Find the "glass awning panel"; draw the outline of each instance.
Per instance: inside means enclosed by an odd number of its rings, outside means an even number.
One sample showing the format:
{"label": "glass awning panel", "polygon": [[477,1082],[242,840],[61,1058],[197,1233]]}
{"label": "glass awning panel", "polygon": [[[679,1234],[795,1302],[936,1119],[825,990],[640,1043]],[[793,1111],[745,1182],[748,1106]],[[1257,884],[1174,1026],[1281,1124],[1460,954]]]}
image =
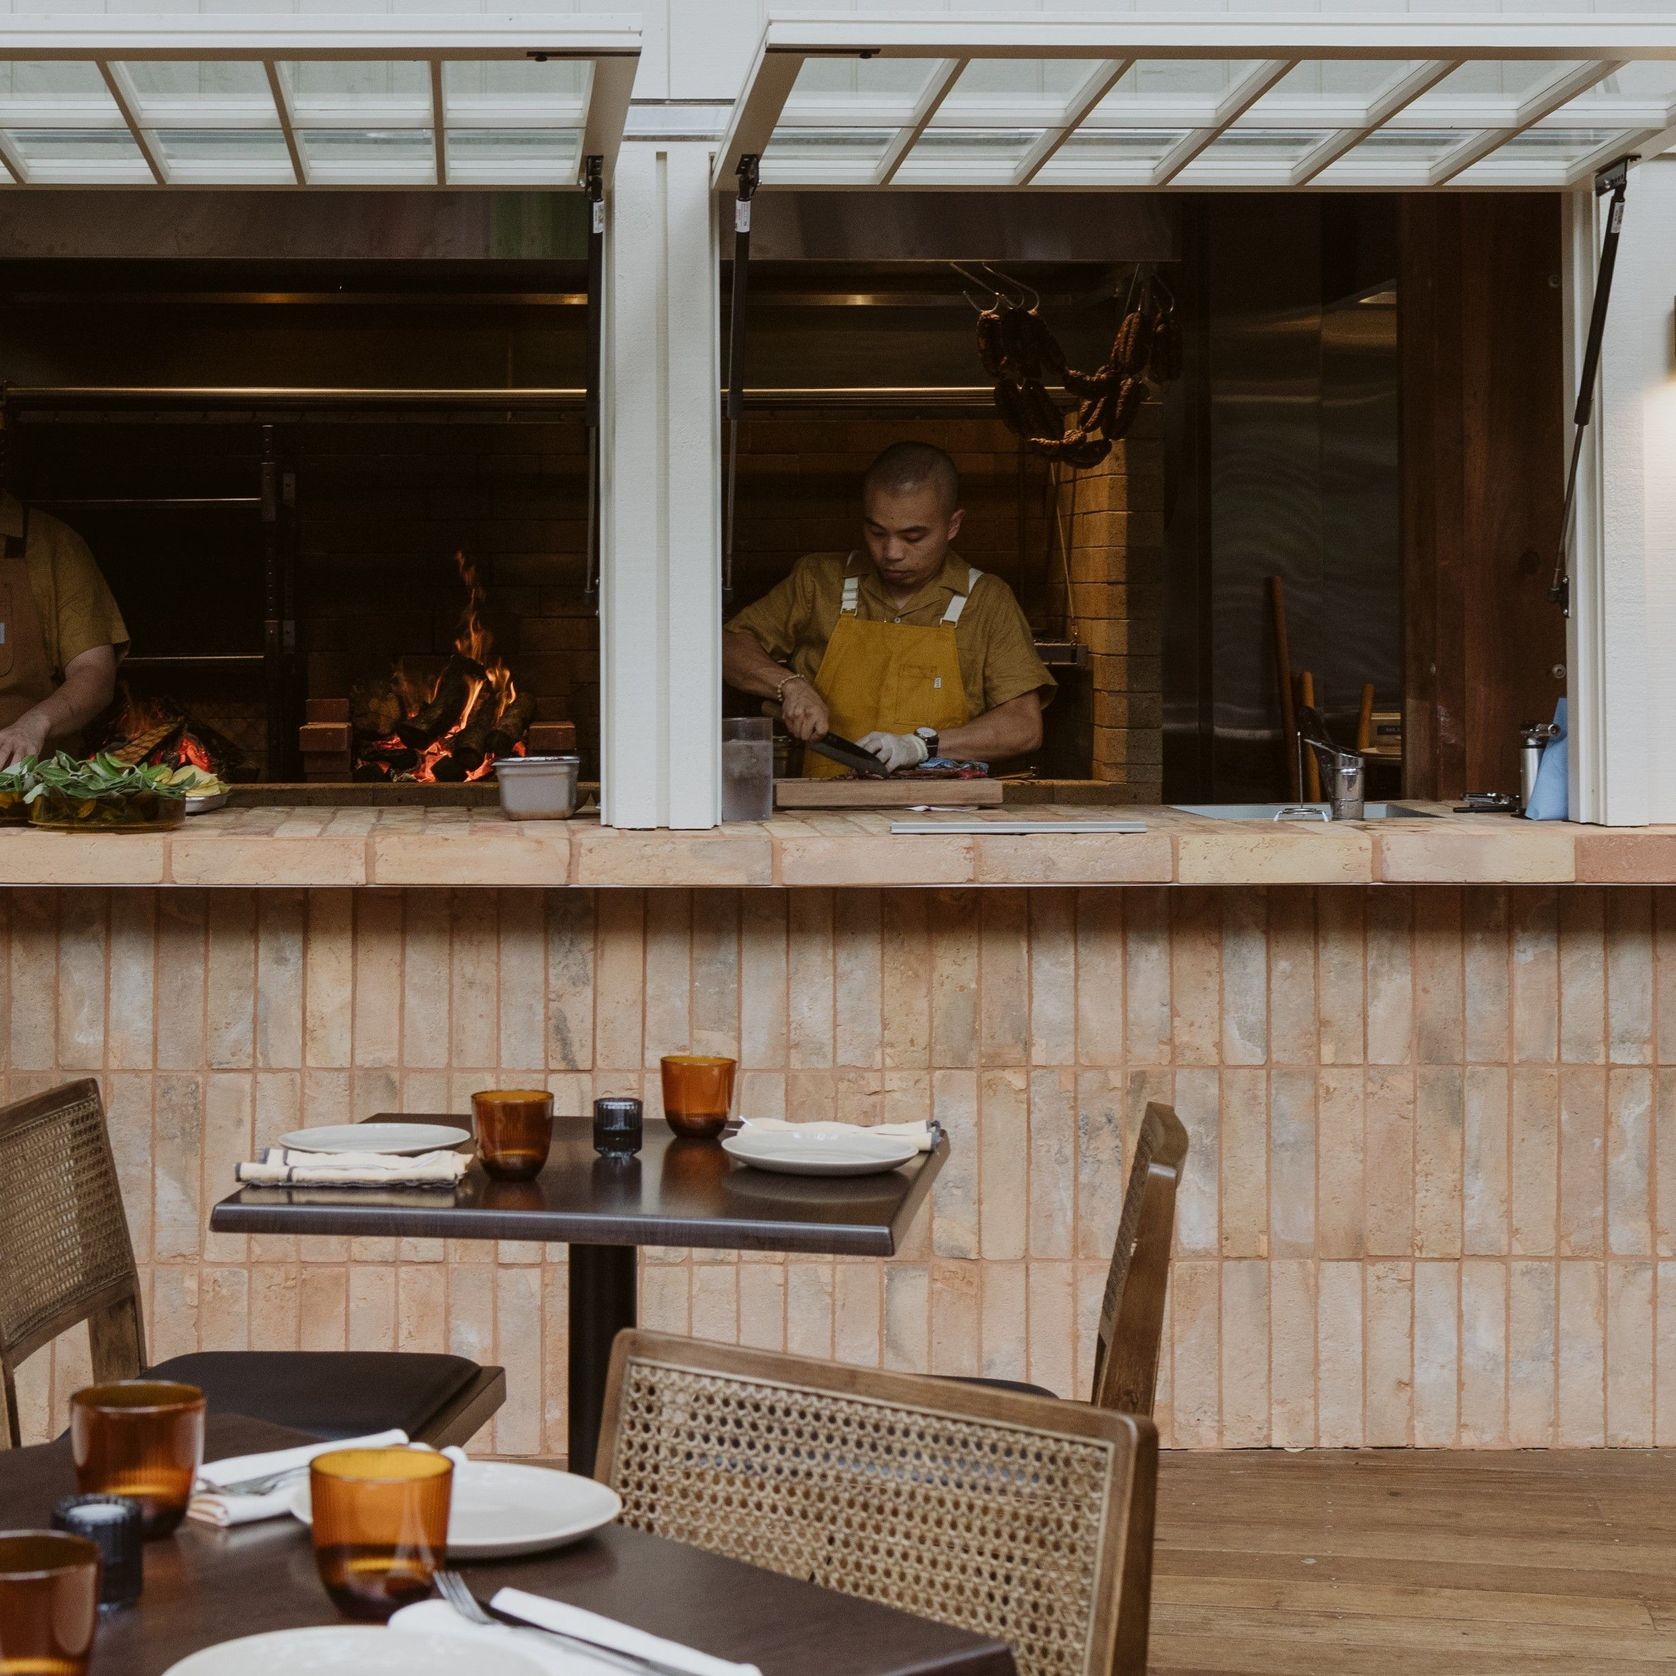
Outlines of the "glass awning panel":
{"label": "glass awning panel", "polygon": [[576,184],[588,156],[601,155],[608,171],[621,140],[639,49],[639,29],[617,18],[567,14],[473,16],[463,7],[401,20],[392,13],[259,14],[65,15],[35,27],[12,21],[0,41],[0,185],[530,186]]}
{"label": "glass awning panel", "polygon": [[742,156],[758,157],[762,186],[957,187],[1378,187],[1406,190],[1462,186],[1575,187],[1614,156],[1676,144],[1676,15],[1604,10],[1578,16],[1473,15],[1470,0],[1459,14],[1424,9],[1337,22],[1325,15],[1163,11],[1003,12],[771,16],[747,84],[736,103],[714,179],[730,186]]}

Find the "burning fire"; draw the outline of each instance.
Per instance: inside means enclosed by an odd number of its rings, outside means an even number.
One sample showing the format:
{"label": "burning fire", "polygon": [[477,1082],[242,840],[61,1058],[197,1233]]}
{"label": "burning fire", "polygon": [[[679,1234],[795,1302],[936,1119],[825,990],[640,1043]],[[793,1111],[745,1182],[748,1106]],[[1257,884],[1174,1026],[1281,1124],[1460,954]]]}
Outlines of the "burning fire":
{"label": "burning fire", "polygon": [[109,727],[107,749],[120,760],[132,763],[178,767],[190,764],[212,774],[219,774],[229,765],[225,757],[218,757],[197,730],[198,726],[183,711],[156,698],[136,695],[125,684],[121,690],[121,704]]}
{"label": "burning fire", "polygon": [[[439,763],[458,761],[464,735],[489,735],[506,720],[519,737],[507,749],[485,751],[479,761],[451,779],[477,780],[490,773],[498,755],[526,754],[522,736],[528,718],[512,719],[518,695],[510,669],[494,650],[494,636],[481,614],[486,597],[475,563],[460,549],[455,556],[456,568],[468,595],[452,642],[454,657],[427,688],[417,685],[398,665],[391,686],[402,707],[405,719],[394,731],[361,747],[363,759],[417,749],[418,761],[391,776],[402,780],[435,783]],[[403,726],[413,723],[444,698],[447,685],[465,665],[471,671],[465,678],[464,698],[438,736],[416,747],[401,736]],[[455,695],[447,694],[450,707]]]}

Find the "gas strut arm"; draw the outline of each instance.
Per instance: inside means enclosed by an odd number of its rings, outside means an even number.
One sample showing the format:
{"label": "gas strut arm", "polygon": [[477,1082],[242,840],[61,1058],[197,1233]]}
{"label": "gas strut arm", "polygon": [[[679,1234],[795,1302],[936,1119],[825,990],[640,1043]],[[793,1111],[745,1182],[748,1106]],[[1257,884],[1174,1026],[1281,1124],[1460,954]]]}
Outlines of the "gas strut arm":
{"label": "gas strut arm", "polygon": [[597,606],[600,555],[599,508],[603,251],[605,208],[603,193],[603,158],[597,154],[586,157],[583,181],[589,206],[587,269],[584,423],[587,431],[588,469],[584,602]]}
{"label": "gas strut arm", "polygon": [[1574,432],[1567,477],[1561,529],[1549,597],[1568,618],[1571,613],[1571,579],[1569,565],[1577,482],[1584,438],[1592,417],[1601,351],[1621,231],[1630,164],[1640,159],[1626,154],[1601,171],[1595,181],[1596,196],[1611,194],[1593,298],[1591,317],[1580,370],[1580,385],[1573,416]]}
{"label": "gas strut arm", "polygon": [[737,169],[738,184],[734,215],[735,244],[732,270],[726,415],[728,422],[728,454],[724,526],[722,590],[723,605],[732,603],[738,436],[738,426],[743,413],[745,314],[751,221],[751,205],[759,183],[759,157],[753,153],[742,156]]}

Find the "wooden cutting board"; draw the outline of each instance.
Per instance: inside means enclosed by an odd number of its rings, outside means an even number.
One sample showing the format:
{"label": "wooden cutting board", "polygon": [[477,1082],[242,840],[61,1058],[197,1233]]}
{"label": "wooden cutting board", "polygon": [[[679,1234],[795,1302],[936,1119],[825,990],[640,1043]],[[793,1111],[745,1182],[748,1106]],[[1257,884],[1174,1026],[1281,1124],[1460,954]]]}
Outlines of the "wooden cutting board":
{"label": "wooden cutting board", "polygon": [[775,806],[785,809],[853,808],[906,808],[925,804],[963,807],[996,806],[1003,802],[1003,784],[997,780],[925,779],[921,780],[877,779],[788,778],[775,781]]}

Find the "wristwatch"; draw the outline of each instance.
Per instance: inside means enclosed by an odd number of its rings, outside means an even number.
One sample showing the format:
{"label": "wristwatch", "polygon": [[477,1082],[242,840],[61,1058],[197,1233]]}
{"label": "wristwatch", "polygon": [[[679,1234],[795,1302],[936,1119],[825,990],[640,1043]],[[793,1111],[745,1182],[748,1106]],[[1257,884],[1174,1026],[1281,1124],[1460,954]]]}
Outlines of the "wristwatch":
{"label": "wristwatch", "polygon": [[922,726],[914,729],[914,736],[920,739],[926,748],[926,756],[924,761],[939,756],[939,736],[937,731],[929,727]]}

